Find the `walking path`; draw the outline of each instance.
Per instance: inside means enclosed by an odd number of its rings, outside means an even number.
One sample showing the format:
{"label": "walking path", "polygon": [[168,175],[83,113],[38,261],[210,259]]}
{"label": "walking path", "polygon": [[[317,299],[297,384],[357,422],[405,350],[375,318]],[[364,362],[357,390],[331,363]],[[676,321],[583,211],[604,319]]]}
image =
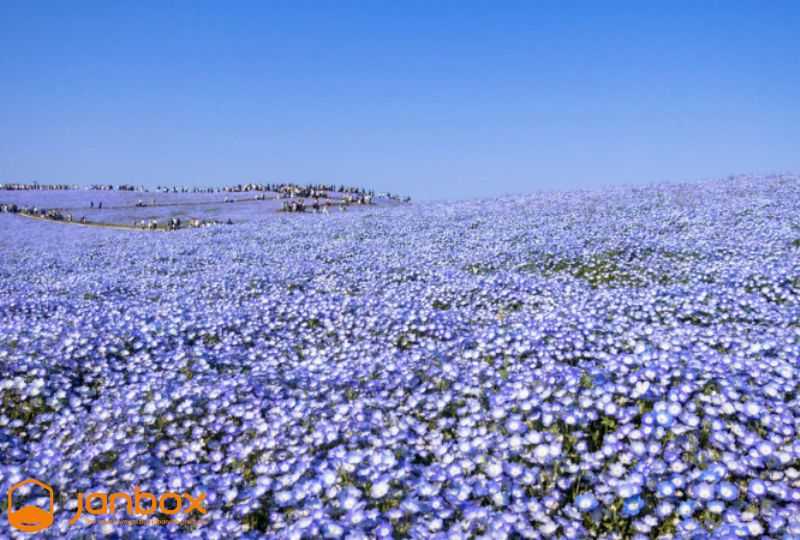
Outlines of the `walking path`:
{"label": "walking path", "polygon": [[[263,200],[253,197],[254,198],[234,199],[227,201],[210,201],[188,202],[146,204],[142,206],[132,205],[126,205],[106,206],[99,208],[96,206],[88,208],[84,206],[78,207],[53,207],[54,210],[68,211],[93,210],[114,210],[118,209],[147,208],[167,207],[178,206],[195,206],[223,204],[227,204],[241,202],[250,202]],[[277,200],[273,198],[264,200]]]}

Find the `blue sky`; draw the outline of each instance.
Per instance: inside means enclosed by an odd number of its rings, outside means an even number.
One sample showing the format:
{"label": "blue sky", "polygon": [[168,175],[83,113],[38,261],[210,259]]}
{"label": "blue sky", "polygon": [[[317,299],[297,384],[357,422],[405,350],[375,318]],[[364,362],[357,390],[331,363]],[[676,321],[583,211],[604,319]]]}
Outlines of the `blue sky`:
{"label": "blue sky", "polygon": [[498,194],[714,177],[743,172],[800,171],[800,2],[567,2],[381,2],[159,2],[5,2],[0,5],[0,181],[214,185],[250,181],[344,182],[425,198],[466,198]]}

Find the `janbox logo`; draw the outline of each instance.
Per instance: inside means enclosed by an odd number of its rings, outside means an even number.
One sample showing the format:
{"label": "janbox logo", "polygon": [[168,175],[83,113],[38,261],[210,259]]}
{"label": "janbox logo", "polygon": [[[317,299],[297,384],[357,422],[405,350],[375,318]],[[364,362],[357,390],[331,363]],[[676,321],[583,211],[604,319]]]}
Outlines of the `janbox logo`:
{"label": "janbox logo", "polygon": [[[107,493],[103,492],[77,493],[77,510],[69,521],[69,525],[75,524],[85,512],[94,516],[101,516],[115,513],[123,504],[129,515],[149,516],[157,512],[167,516],[175,515],[182,511],[188,514],[194,511],[205,515],[207,511],[203,505],[207,493],[201,493],[196,497],[189,493],[166,492],[157,497],[154,493],[140,490],[137,485],[134,489],[133,496],[123,492]],[[11,526],[23,532],[38,532],[51,526],[54,519],[54,495],[52,487],[38,480],[29,478],[10,487],[8,491],[8,519]],[[36,485],[47,491],[49,496],[49,511],[30,504],[14,511],[13,497],[15,491],[28,484]],[[165,520],[155,520],[160,523]]]}
{"label": "janbox logo", "polygon": [[[11,526],[23,532],[37,532],[47,528],[53,523],[54,515],[54,496],[53,489],[48,485],[35,479],[29,478],[11,486],[8,491],[8,519]],[[30,484],[39,486],[49,493],[49,511],[43,509],[32,505],[26,505],[17,510],[14,510],[13,500],[14,492],[23,487]]]}

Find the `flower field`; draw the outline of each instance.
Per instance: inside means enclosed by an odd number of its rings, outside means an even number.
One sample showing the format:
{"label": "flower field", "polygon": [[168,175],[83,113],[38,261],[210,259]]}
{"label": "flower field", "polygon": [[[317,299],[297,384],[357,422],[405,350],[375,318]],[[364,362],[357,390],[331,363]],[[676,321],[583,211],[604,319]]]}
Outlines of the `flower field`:
{"label": "flower field", "polygon": [[[800,538],[800,177],[780,175],[467,201],[375,207],[327,215],[255,214],[241,224],[153,235],[0,216],[0,488],[29,477],[48,482],[58,494],[54,526],[39,536],[75,538],[116,533],[119,537],[284,538]],[[206,491],[204,526],[188,526],[181,513],[159,528],[69,522],[78,491],[130,491],[134,485],[152,491]],[[10,530],[2,518],[0,534],[30,537]]]}

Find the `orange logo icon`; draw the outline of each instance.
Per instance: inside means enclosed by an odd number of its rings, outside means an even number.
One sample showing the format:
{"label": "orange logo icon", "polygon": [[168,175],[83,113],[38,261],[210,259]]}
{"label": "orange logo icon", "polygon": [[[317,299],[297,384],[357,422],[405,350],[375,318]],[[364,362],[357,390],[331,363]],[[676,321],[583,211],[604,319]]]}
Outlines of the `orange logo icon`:
{"label": "orange logo icon", "polygon": [[[54,496],[53,489],[48,485],[36,479],[29,478],[11,486],[8,491],[8,520],[11,526],[21,531],[31,533],[40,531],[45,529],[52,525],[54,518]],[[49,511],[32,505],[26,505],[17,510],[14,510],[13,503],[13,496],[15,491],[28,484],[36,485],[47,491],[49,496]]]}

